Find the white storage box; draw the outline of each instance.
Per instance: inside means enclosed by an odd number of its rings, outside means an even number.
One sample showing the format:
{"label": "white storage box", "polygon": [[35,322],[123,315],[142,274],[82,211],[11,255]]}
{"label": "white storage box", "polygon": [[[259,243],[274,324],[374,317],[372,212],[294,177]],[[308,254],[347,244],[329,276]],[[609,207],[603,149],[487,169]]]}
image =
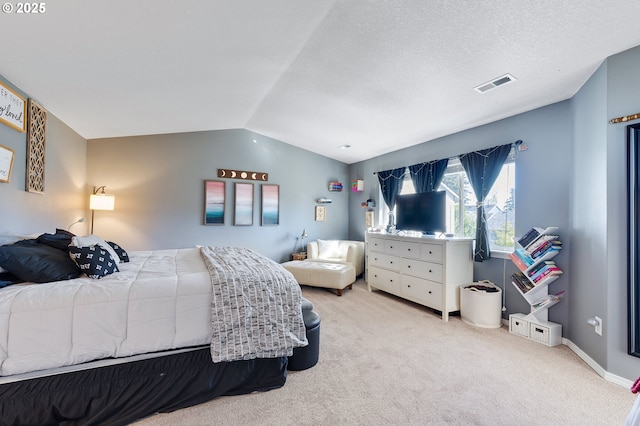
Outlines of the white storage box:
{"label": "white storage box", "polygon": [[460,286],[460,310],[461,318],[464,322],[478,327],[487,328],[500,328],[502,324],[502,319],[501,315],[502,309],[502,290],[498,287],[489,281],[485,280],[469,284],[464,284]]}

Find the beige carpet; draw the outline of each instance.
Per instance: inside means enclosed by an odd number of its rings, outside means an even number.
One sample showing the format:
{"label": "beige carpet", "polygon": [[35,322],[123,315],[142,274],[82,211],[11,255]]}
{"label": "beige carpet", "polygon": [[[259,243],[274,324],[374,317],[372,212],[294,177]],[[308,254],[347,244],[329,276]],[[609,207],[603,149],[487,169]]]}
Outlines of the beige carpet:
{"label": "beige carpet", "polygon": [[508,329],[481,329],[462,322],[458,316],[444,324],[433,311],[380,292],[369,293],[362,279],[340,298],[328,290],[303,287],[303,295],[313,302],[322,319],[320,362],[309,370],[289,373],[285,387],[267,392],[221,398],[169,414],[159,414],[140,421],[136,425],[401,425],[450,424],[467,425],[622,425],[636,397],[626,388],[603,379],[564,345],[551,348],[508,333]]}

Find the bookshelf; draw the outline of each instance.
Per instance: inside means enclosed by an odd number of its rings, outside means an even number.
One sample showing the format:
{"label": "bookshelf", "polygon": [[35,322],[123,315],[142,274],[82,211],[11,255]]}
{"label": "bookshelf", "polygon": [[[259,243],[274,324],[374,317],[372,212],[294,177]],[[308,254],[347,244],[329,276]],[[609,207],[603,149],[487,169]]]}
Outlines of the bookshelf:
{"label": "bookshelf", "polygon": [[521,296],[529,303],[531,309],[528,314],[510,314],[510,332],[550,346],[555,346],[561,342],[561,325],[548,322],[548,309],[561,301],[564,296],[564,291],[554,294],[549,294],[549,285],[559,278],[563,273],[562,269],[553,260],[562,249],[562,244],[558,232],[558,227],[551,227],[543,228],[533,227],[518,240],[516,247],[510,258],[519,270],[512,275],[512,283]]}

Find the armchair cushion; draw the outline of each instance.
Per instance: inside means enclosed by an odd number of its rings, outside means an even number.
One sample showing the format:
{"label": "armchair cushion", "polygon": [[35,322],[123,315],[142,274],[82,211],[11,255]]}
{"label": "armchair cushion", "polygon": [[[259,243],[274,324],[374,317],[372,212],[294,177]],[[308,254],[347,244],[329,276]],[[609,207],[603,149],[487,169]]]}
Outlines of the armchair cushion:
{"label": "armchair cushion", "polygon": [[360,241],[342,240],[317,240],[319,241],[307,243],[307,261],[347,264],[353,266],[356,272],[356,277],[364,272],[364,243]]}

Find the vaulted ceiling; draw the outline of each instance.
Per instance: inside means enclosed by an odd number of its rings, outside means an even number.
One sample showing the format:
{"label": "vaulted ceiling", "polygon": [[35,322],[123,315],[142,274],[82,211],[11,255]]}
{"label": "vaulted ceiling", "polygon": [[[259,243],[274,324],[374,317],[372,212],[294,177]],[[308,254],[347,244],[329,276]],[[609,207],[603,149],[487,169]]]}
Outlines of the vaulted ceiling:
{"label": "vaulted ceiling", "polygon": [[[242,128],[348,163],[352,163],[570,98],[607,57],[640,44],[640,1],[576,0],[499,1],[495,0],[169,0],[67,0],[45,3],[44,13],[19,14],[14,10],[0,14],[0,73],[85,138],[96,138]],[[473,88],[509,73],[515,80],[480,94]]]}

